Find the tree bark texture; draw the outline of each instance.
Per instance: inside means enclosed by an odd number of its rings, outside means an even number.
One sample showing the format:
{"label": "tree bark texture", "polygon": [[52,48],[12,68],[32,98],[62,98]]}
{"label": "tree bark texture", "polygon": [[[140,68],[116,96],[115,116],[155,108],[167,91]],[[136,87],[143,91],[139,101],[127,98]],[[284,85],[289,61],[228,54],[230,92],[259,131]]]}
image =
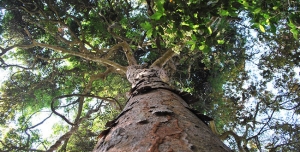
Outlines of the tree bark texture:
{"label": "tree bark texture", "polygon": [[132,93],[124,109],[118,117],[109,124],[110,128],[102,132],[99,138],[100,138],[94,149],[95,152],[167,152],[187,152],[210,151],[216,152],[231,151],[228,147],[222,143],[218,137],[212,133],[208,126],[201,121],[189,108],[188,104],[178,95],[172,91],[170,89],[167,84],[166,84],[160,80],[160,70],[154,68],[146,69],[130,68],[127,72],[127,76],[131,77],[130,81],[133,85]]}

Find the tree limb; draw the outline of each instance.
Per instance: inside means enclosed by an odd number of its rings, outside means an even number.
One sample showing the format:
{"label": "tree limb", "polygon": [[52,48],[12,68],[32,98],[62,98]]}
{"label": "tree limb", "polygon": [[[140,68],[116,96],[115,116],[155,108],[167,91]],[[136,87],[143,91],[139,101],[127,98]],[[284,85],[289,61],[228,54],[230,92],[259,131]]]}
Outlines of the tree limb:
{"label": "tree limb", "polygon": [[241,145],[242,143],[241,144],[242,140],[242,137],[238,136],[237,134],[230,130],[230,131],[225,132],[221,135],[218,137],[222,140],[223,140],[227,139],[230,134],[233,138],[234,137],[235,140],[237,144],[239,151],[243,151],[243,149]]}
{"label": "tree limb", "polygon": [[125,42],[125,41],[121,43],[122,46],[128,62],[129,66],[133,65],[137,65],[137,62],[135,58],[134,57],[132,50],[127,42]]}
{"label": "tree limb", "polygon": [[[83,90],[83,95],[90,94],[92,89],[92,85],[94,81],[100,78],[103,79],[112,71],[112,68],[110,67],[108,68],[107,68],[105,72],[96,74],[91,76],[89,80],[89,81],[85,87],[84,92]],[[79,96],[77,100],[74,102],[76,103],[78,102],[79,103],[78,106],[77,113],[76,117],[74,121],[74,124],[78,124],[78,122],[82,113],[83,106],[84,102],[85,96]],[[69,138],[66,138],[64,143],[61,149],[66,149],[67,147],[68,142],[70,137],[72,136],[70,134]]]}
{"label": "tree limb", "polygon": [[50,115],[40,122],[33,126],[27,128],[24,130],[28,130],[36,127],[42,124],[48,119],[52,116],[53,113],[50,114]]}
{"label": "tree limb", "polygon": [[73,126],[70,130],[71,131],[69,131],[59,138],[47,151],[47,152],[51,152],[57,150],[57,149],[62,143],[64,141],[70,138],[71,135],[79,129],[79,124],[83,121],[84,121],[89,118],[91,114],[97,112],[101,108],[103,100],[101,100],[100,104],[94,109],[90,109],[86,114],[86,115],[78,120],[77,124]]}
{"label": "tree limb", "polygon": [[162,68],[164,64],[166,64],[168,60],[172,58],[176,53],[173,51],[171,50],[173,49],[168,49],[164,54],[153,63],[150,67],[157,67]]}
{"label": "tree limb", "polygon": [[69,97],[75,97],[73,96],[84,97],[90,97],[95,98],[106,101],[111,102],[115,102],[115,100],[108,99],[110,98],[108,97],[100,97],[95,95],[85,94],[70,94],[68,95],[64,95],[56,97],[52,100],[51,104],[51,108],[52,112],[60,117],[64,120],[69,124],[73,126],[79,123],[77,122],[73,123],[69,121],[66,117],[56,111],[54,105],[54,101],[58,99]]}
{"label": "tree limb", "polygon": [[109,65],[113,67],[117,70],[124,74],[126,74],[127,68],[112,61],[102,58],[100,58],[91,54],[81,53],[83,52],[77,52],[69,50],[53,45],[40,43],[35,41],[33,41],[33,43],[36,47],[37,46],[48,48],[58,52],[66,53],[72,55],[76,56],[89,60],[96,62],[105,64]]}
{"label": "tree limb", "polygon": [[[105,72],[94,75],[92,75],[89,81],[85,87],[84,92],[83,90],[83,95],[86,95],[91,93],[92,85],[94,81],[100,78],[102,78],[102,79],[108,75],[112,70],[112,68],[107,68]],[[81,115],[84,101],[84,98],[87,96],[80,96],[78,100],[79,100],[78,110],[77,111],[77,115],[74,122],[76,124],[79,119]]]}

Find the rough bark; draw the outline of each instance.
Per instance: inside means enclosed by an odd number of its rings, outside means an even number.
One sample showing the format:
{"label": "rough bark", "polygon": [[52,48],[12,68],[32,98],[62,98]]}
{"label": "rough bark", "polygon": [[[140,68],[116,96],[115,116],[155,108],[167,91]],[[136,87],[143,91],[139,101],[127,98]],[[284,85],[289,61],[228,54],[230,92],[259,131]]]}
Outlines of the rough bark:
{"label": "rough bark", "polygon": [[190,109],[187,103],[178,95],[165,83],[160,78],[161,70],[156,68],[144,69],[142,67],[132,66],[128,68],[127,75],[129,81],[133,84],[133,88],[131,92],[131,96],[128,101],[124,109],[116,119],[108,124],[111,127],[102,132],[99,137],[100,138],[93,151],[106,152],[106,151],[115,152],[159,152],[172,151],[177,152],[208,151],[212,151],[216,152],[220,151],[230,151],[230,149],[221,142],[216,135],[213,134],[206,124],[203,123]]}

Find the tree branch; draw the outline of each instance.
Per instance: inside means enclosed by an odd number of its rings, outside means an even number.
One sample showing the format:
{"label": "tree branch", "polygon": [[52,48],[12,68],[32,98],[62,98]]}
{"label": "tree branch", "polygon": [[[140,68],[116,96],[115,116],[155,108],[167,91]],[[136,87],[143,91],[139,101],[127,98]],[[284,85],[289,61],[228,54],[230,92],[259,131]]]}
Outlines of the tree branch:
{"label": "tree branch", "polygon": [[233,138],[234,137],[235,140],[237,144],[239,151],[243,151],[243,149],[241,145],[242,139],[243,138],[237,135],[237,134],[230,130],[230,131],[225,132],[221,135],[218,137],[222,140],[223,140],[227,139],[230,134]]}
{"label": "tree branch", "polygon": [[164,64],[176,54],[173,50],[172,52],[172,49],[168,49],[164,54],[153,63],[150,67],[157,67],[162,68]]}
{"label": "tree branch", "polygon": [[[100,79],[104,79],[107,75],[113,71],[112,67],[108,67],[105,72],[92,75],[89,80],[89,81],[85,87],[84,92],[83,90],[83,95],[86,95],[91,93],[92,85],[94,81]],[[80,96],[76,101],[71,104],[73,104],[79,102],[77,113],[77,115],[74,121],[74,124],[78,124],[78,122],[82,113],[83,106],[84,102],[85,96]],[[71,136],[70,134],[69,138],[66,138],[64,143],[61,149],[66,149],[69,139]],[[119,106],[120,110],[121,108],[120,104],[116,101],[116,102]],[[105,99],[108,100],[110,99]]]}
{"label": "tree branch", "polygon": [[40,152],[45,152],[43,150],[33,149],[25,147],[20,147],[10,144],[9,145],[4,143],[4,142],[0,140],[0,142],[3,146],[4,147],[10,149],[6,151],[2,150],[4,151],[1,150],[1,152],[11,152],[12,150],[25,151]]}
{"label": "tree branch", "polygon": [[69,139],[71,135],[79,129],[79,124],[83,121],[84,121],[89,118],[91,114],[97,112],[101,108],[103,101],[102,99],[100,103],[95,109],[90,109],[86,114],[85,116],[79,119],[77,124],[70,129],[70,131],[69,131],[59,138],[47,151],[47,152],[51,152],[57,150],[57,149],[62,143],[64,141]]}
{"label": "tree branch", "polygon": [[66,53],[72,55],[76,56],[89,60],[100,63],[109,65],[113,67],[118,71],[119,71],[123,74],[126,74],[127,67],[125,67],[114,62],[103,58],[99,58],[99,57],[92,55],[94,54],[89,54],[78,52],[73,51],[69,50],[53,45],[40,43],[35,41],[33,41],[33,43],[36,47],[37,46],[48,48],[58,52]]}
{"label": "tree branch", "polygon": [[[38,46],[46,48],[51,49],[57,52],[64,53],[71,55],[73,55],[79,57],[96,62],[104,64],[109,65],[115,68],[116,70],[122,72],[120,73],[126,75],[127,68],[112,61],[104,58],[98,58],[100,57],[93,55],[95,54],[90,54],[79,52],[72,51],[58,46],[48,44],[40,43],[34,40],[33,39],[33,43],[28,45],[14,45],[4,49],[5,48],[0,48],[1,50],[0,56],[4,55],[6,53],[10,50],[16,48],[28,49],[33,47]],[[124,49],[126,56],[128,59],[128,63],[131,64],[136,64],[136,60],[135,60],[131,49],[127,43],[125,41],[114,46],[110,49],[106,49],[110,51],[110,52],[115,50],[120,47],[121,47]],[[24,68],[26,67],[22,67],[20,68]],[[18,65],[13,65],[16,66]]]}
{"label": "tree branch", "polygon": [[70,125],[74,126],[76,124],[74,124],[67,119],[66,117],[61,114],[57,112],[56,111],[54,107],[54,101],[61,98],[70,97],[75,96],[73,95],[66,95],[62,96],[56,97],[52,100],[51,104],[51,108],[52,112],[60,117],[64,120],[66,121],[64,122],[66,122]]}
{"label": "tree branch", "polygon": [[48,119],[52,116],[53,113],[50,114],[50,115],[40,122],[33,126],[27,128],[24,130],[28,130],[36,127],[42,124]]}
{"label": "tree branch", "polygon": [[[107,68],[105,72],[96,74],[97,75],[92,75],[89,81],[85,87],[84,92],[83,90],[83,95],[86,95],[91,93],[92,85],[94,81],[100,78],[102,78],[102,79],[108,75],[112,70],[112,68]],[[78,100],[79,100],[78,110],[77,111],[77,115],[74,122],[76,124],[79,119],[81,115],[84,101],[84,98],[87,96],[80,96]]]}
{"label": "tree branch", "polygon": [[123,41],[125,42],[119,43],[121,44],[127,59],[129,66],[133,65],[137,65],[137,62],[135,58],[134,57],[132,50],[127,42]]}
{"label": "tree branch", "polygon": [[73,123],[69,121],[66,117],[56,111],[54,105],[54,101],[58,99],[69,97],[75,97],[73,96],[84,97],[90,97],[95,98],[106,101],[111,102],[115,102],[115,100],[108,99],[111,97],[100,97],[95,95],[85,94],[70,94],[68,95],[64,95],[56,97],[52,100],[51,104],[51,108],[52,112],[60,117],[64,120],[69,124],[73,126],[78,124],[78,122]]}
{"label": "tree branch", "polygon": [[[96,74],[91,76],[89,80],[89,81],[85,87],[84,92],[83,90],[83,95],[86,95],[91,93],[92,85],[95,80],[100,79],[104,79],[112,70],[112,68],[110,67],[108,68],[107,68],[105,72]],[[84,102],[85,96],[80,96],[76,101],[71,104],[73,104],[79,102],[78,106],[77,113],[76,117],[74,121],[74,124],[78,124],[78,122],[82,113],[83,106]],[[61,149],[66,149],[69,139],[71,136],[70,134],[69,138],[66,138],[64,143]]]}

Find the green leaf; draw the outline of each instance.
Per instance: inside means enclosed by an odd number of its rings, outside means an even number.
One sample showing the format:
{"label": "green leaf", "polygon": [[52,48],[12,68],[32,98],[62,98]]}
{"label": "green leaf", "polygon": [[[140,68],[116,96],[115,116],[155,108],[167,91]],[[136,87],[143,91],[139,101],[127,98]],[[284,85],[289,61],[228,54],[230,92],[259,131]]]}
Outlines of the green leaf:
{"label": "green leaf", "polygon": [[192,25],[192,28],[195,29],[199,28],[199,25]]}
{"label": "green leaf", "polygon": [[270,25],[270,20],[268,18],[266,21],[267,25]]}
{"label": "green leaf", "polygon": [[220,44],[224,44],[225,41],[223,40],[217,40],[217,43]]}
{"label": "green leaf", "polygon": [[164,12],[160,12],[158,11],[154,13],[150,18],[156,20],[158,20],[162,17],[163,13]]}
{"label": "green leaf", "polygon": [[192,40],[185,42],[190,45],[194,45],[195,43],[195,41]]}
{"label": "green leaf", "polygon": [[247,7],[249,7],[249,5],[247,1],[245,0],[241,0],[241,5],[242,3],[247,10]]}
{"label": "green leaf", "polygon": [[288,24],[290,28],[295,29],[296,27],[294,23],[290,21]]}
{"label": "green leaf", "polygon": [[229,12],[226,10],[220,10],[219,13],[221,16],[229,16]]}
{"label": "green leaf", "polygon": [[295,28],[290,30],[292,33],[294,38],[298,40],[298,35],[299,33],[297,29]]}
{"label": "green leaf", "polygon": [[209,26],[208,28],[209,34],[212,34],[212,30]]}
{"label": "green leaf", "polygon": [[265,28],[260,24],[259,25],[259,29],[263,32],[265,32]]}
{"label": "green leaf", "polygon": [[151,37],[153,33],[153,30],[151,29],[146,32],[147,37]]}
{"label": "green leaf", "polygon": [[204,44],[202,45],[198,48],[202,51],[205,49],[206,45]]}
{"label": "green leaf", "polygon": [[270,15],[265,13],[263,13],[263,17],[266,19],[269,19],[270,17]]}
{"label": "green leaf", "polygon": [[260,13],[261,9],[262,8],[258,8],[254,10],[253,13],[256,14]]}
{"label": "green leaf", "polygon": [[148,22],[146,21],[145,23],[141,23],[141,27],[146,30],[148,30],[152,29],[152,25]]}
{"label": "green leaf", "polygon": [[191,47],[191,50],[194,50],[196,46],[195,42]]}
{"label": "green leaf", "polygon": [[195,34],[192,34],[192,36],[191,34],[192,40],[196,41],[197,40],[197,36],[196,38]]}
{"label": "green leaf", "polygon": [[164,0],[156,0],[155,2],[157,9],[158,12],[162,12],[163,14],[164,10],[164,6],[163,8]]}

